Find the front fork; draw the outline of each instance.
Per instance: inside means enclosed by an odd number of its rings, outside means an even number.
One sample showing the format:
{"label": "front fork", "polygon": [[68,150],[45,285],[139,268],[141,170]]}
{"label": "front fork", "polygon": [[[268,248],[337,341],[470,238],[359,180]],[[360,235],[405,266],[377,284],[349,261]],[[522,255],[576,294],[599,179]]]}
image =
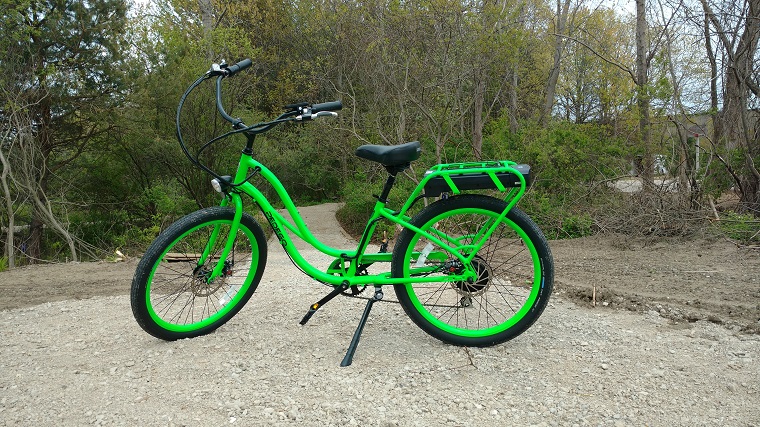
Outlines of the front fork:
{"label": "front fork", "polygon": [[[230,224],[230,228],[226,243],[212,272],[207,278],[207,283],[212,283],[216,278],[225,274],[225,268],[232,267],[227,265],[227,260],[234,247],[235,241],[242,217],[243,212],[242,199],[238,194],[230,193],[221,201],[221,206],[227,206],[231,201],[234,205],[235,211],[232,223]],[[216,224],[203,252],[198,262],[199,266],[205,265],[213,250],[219,237],[221,224]]]}

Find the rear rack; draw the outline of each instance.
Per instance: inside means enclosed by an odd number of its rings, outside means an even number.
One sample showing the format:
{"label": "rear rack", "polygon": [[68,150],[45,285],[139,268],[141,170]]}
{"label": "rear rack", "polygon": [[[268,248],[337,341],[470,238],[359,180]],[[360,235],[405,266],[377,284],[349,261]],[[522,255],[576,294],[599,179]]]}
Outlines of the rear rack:
{"label": "rear rack", "polygon": [[444,193],[459,194],[463,191],[472,190],[497,189],[502,192],[516,188],[524,189],[530,180],[530,166],[526,164],[519,164],[509,161],[493,161],[491,162],[478,162],[443,164],[437,165],[426,171],[422,180],[419,184],[415,193],[422,187],[425,197],[437,197]]}

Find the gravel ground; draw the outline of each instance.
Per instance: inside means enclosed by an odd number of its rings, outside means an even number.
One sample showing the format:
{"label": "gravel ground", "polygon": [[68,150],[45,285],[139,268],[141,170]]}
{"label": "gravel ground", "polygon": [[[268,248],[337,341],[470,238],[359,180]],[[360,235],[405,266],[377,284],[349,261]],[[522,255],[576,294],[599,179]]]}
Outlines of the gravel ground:
{"label": "gravel ground", "polygon": [[[0,390],[0,425],[49,426],[115,425],[130,426],[316,425],[333,426],[466,426],[549,425],[760,426],[760,338],[709,322],[675,323],[654,311],[635,313],[602,307],[586,308],[555,295],[540,320],[520,338],[486,349],[452,347],[431,338],[411,323],[397,304],[376,304],[351,367],[338,367],[363,308],[362,301],[340,298],[324,306],[305,327],[297,324],[310,304],[327,292],[296,270],[276,243],[270,242],[270,261],[259,289],[241,313],[213,334],[190,340],[163,342],[144,333],[133,320],[127,295],[50,302],[30,307],[1,311]],[[323,220],[321,208],[304,212],[310,226],[318,219],[314,233],[333,243],[347,241],[343,235],[326,234],[334,224]],[[307,258],[324,264],[324,258],[311,251]]]}

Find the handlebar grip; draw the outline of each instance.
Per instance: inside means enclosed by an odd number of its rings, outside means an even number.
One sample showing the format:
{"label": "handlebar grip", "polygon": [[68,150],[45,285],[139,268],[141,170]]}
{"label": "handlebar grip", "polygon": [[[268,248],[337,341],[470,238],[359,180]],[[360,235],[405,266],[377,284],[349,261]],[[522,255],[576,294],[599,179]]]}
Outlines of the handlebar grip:
{"label": "handlebar grip", "polygon": [[227,68],[227,74],[228,76],[232,76],[238,72],[244,70],[248,68],[252,65],[252,60],[250,59],[245,59]]}
{"label": "handlebar grip", "polygon": [[325,102],[326,103],[313,104],[311,108],[311,113],[317,113],[321,111],[336,111],[341,110],[343,106],[342,101],[338,100],[337,101]]}

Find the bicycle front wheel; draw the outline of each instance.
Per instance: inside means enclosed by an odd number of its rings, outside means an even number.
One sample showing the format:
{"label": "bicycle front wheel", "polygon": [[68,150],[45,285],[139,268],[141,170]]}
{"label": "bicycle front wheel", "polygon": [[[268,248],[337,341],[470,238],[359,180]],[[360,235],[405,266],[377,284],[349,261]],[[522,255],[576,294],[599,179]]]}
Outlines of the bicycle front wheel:
{"label": "bicycle front wheel", "polygon": [[[553,259],[545,237],[532,220],[518,208],[512,208],[474,256],[470,266],[477,274],[477,279],[472,283],[460,281],[446,281],[430,283],[414,282],[419,277],[446,276],[466,268],[453,255],[420,234],[408,229],[402,231],[395,246],[392,259],[392,277],[408,278],[408,283],[393,286],[399,301],[407,314],[419,327],[432,336],[450,344],[465,346],[491,346],[514,338],[529,328],[540,316],[547,304],[553,285]],[[482,195],[461,195],[435,202],[423,210],[411,220],[411,224],[454,247],[458,247],[465,256],[471,255],[474,243],[485,237],[483,232],[494,224],[507,206],[506,201]]]}
{"label": "bicycle front wheel", "polygon": [[[265,236],[260,226],[251,215],[243,214],[232,248],[225,260],[221,259],[222,252],[229,238],[235,210],[227,207],[214,207],[197,211],[182,218],[170,226],[156,239],[143,256],[136,270],[131,289],[131,305],[134,316],[140,326],[151,335],[166,340],[172,340],[194,337],[210,333],[231,319],[247,302],[255,290],[262,276],[266,262],[267,249]],[[223,262],[222,275],[209,281],[216,265]]]}

